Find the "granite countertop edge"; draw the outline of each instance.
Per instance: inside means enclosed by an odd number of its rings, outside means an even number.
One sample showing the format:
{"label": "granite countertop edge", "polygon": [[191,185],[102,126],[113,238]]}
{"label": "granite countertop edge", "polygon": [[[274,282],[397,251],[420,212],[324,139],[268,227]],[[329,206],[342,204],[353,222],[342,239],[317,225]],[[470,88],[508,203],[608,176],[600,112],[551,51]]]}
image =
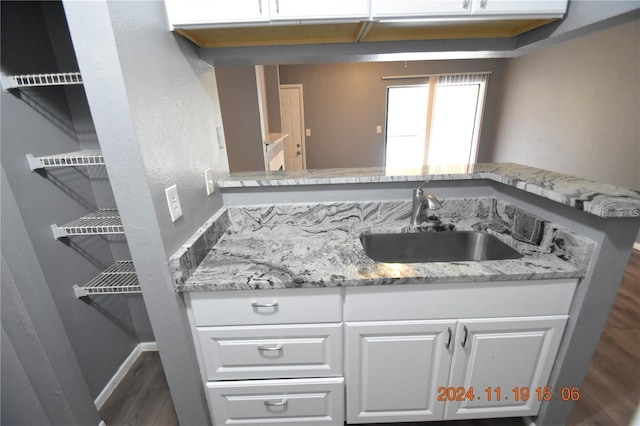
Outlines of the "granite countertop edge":
{"label": "granite countertop edge", "polygon": [[224,191],[235,188],[268,187],[307,185],[435,181],[472,180],[486,179],[504,184],[580,210],[599,217],[610,218],[640,217],[640,191],[630,189],[541,169],[513,163],[482,163],[480,164],[433,168],[427,167],[403,170],[376,167],[291,171],[234,173],[220,180],[217,185]]}

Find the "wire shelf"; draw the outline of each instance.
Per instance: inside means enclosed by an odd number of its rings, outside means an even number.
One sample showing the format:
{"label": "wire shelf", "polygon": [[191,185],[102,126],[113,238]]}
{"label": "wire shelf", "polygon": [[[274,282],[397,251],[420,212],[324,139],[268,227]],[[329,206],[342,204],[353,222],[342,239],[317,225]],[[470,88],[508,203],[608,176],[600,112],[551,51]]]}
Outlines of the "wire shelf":
{"label": "wire shelf", "polygon": [[117,209],[102,209],[62,226],[52,225],[52,229],[55,239],[65,237],[87,235],[97,235],[124,234],[124,229],[119,215]]}
{"label": "wire shelf", "polygon": [[141,290],[135,270],[134,266],[132,261],[118,261],[83,286],[73,285],[75,297],[79,298],[91,295],[100,294],[104,295],[119,294],[140,294]]}
{"label": "wire shelf", "polygon": [[30,154],[25,155],[32,171],[38,169],[44,168],[65,167],[104,165],[105,163],[101,151],[97,150],[85,150],[81,151],[48,156],[34,157]]}
{"label": "wire shelf", "polygon": [[2,76],[2,86],[4,90],[27,87],[36,87],[83,84],[82,77],[79,72],[72,72],[68,73],[58,73],[36,74],[9,76]]}

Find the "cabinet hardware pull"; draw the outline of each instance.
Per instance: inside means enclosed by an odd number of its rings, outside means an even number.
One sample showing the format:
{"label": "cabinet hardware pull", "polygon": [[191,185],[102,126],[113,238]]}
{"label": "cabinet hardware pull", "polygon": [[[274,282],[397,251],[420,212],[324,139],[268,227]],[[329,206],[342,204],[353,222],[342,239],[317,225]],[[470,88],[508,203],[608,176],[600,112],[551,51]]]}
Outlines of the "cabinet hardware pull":
{"label": "cabinet hardware pull", "polygon": [[451,342],[452,338],[452,331],[450,327],[448,329],[448,340],[446,344],[446,349],[449,349],[450,347]]}
{"label": "cabinet hardware pull", "polygon": [[488,0],[481,0],[480,3],[480,7],[483,9],[485,9],[487,4]]}
{"label": "cabinet hardware pull", "polygon": [[280,12],[279,4],[279,0],[276,0],[276,11],[278,15]]}
{"label": "cabinet hardware pull", "polygon": [[259,8],[259,13],[262,14],[262,0],[258,0]]}
{"label": "cabinet hardware pull", "polygon": [[264,401],[264,405],[267,406],[284,406],[288,404],[288,400],[284,399],[283,399],[278,402],[276,402]]}
{"label": "cabinet hardware pull", "polygon": [[470,2],[470,0],[463,0],[463,9],[468,9]]}
{"label": "cabinet hardware pull", "polygon": [[279,302],[275,301],[271,303],[264,303],[252,302],[251,305],[252,307],[257,308],[262,308],[277,307]]}
{"label": "cabinet hardware pull", "polygon": [[464,348],[467,342],[468,334],[468,330],[467,326],[464,326],[464,339],[461,343],[461,346]]}
{"label": "cabinet hardware pull", "polygon": [[258,350],[261,351],[279,351],[283,349],[283,345],[281,344],[277,344],[276,346],[270,347],[262,346],[262,345],[257,347]]}

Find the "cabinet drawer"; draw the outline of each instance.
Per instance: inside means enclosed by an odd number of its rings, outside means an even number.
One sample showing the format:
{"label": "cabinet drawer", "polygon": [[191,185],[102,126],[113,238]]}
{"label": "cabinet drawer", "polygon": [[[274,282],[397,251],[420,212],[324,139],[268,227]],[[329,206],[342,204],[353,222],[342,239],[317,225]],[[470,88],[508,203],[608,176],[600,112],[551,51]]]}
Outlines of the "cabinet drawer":
{"label": "cabinet drawer", "polygon": [[329,377],[342,375],[342,324],[311,324],[302,326],[293,325],[226,327],[197,327],[208,380],[224,380],[313,377]]}
{"label": "cabinet drawer", "polygon": [[207,382],[207,389],[214,425],[240,424],[245,425],[263,425],[267,424],[280,425],[288,424],[311,425],[330,425],[343,426],[344,418],[344,395],[343,378],[328,378],[324,379],[304,379],[216,382]]}
{"label": "cabinet drawer", "polygon": [[196,326],[213,326],[236,325],[341,322],[342,318],[342,297],[340,288],[311,288],[306,289],[229,291],[209,292],[195,292],[189,293],[191,308]]}
{"label": "cabinet drawer", "polygon": [[577,279],[555,279],[553,280],[541,280],[469,283],[421,284],[396,286],[350,287],[345,289],[345,321],[372,321],[438,319],[480,317],[502,317],[556,315],[563,315],[568,313],[577,283]]}

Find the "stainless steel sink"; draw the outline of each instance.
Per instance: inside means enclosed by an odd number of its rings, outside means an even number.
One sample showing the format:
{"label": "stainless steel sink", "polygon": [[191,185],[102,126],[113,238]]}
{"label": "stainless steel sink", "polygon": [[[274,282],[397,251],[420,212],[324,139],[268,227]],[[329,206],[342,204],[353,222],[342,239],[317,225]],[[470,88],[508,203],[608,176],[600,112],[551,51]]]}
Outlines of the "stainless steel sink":
{"label": "stainless steel sink", "polygon": [[452,232],[398,233],[362,234],[360,239],[366,254],[371,258],[379,262],[394,263],[410,263],[433,262],[498,260],[522,258],[521,254],[491,235],[480,232],[470,231],[454,231]]}

